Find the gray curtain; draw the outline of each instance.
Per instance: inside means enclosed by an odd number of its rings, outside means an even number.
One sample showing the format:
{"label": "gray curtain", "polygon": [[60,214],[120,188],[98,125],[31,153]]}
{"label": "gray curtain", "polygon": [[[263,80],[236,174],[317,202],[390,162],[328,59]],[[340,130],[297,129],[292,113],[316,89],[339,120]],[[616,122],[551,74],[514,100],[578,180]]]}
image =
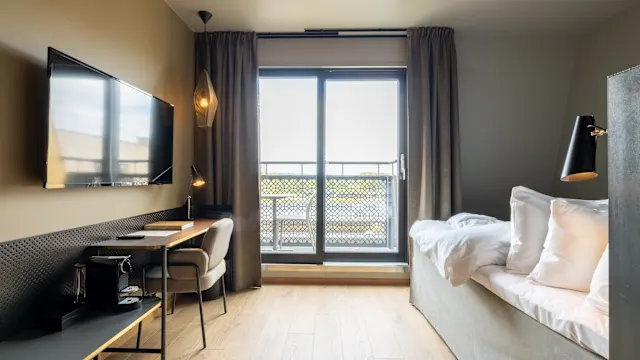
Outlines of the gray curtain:
{"label": "gray curtain", "polygon": [[235,224],[231,246],[231,288],[236,291],[255,286],[261,286],[261,268],[259,218],[259,150],[257,37],[254,32],[212,32],[214,33],[196,33],[196,60],[195,69],[197,77],[204,68],[209,72],[219,103],[212,128],[196,128],[195,141],[195,163],[207,183],[203,189],[196,189],[196,204],[219,205],[231,205]]}
{"label": "gray curtain", "polygon": [[409,226],[417,219],[429,219],[442,220],[459,211],[461,204],[461,195],[457,71],[456,51],[453,28],[428,27],[426,28],[413,28],[408,30],[408,63],[407,76],[408,98],[408,215]]}

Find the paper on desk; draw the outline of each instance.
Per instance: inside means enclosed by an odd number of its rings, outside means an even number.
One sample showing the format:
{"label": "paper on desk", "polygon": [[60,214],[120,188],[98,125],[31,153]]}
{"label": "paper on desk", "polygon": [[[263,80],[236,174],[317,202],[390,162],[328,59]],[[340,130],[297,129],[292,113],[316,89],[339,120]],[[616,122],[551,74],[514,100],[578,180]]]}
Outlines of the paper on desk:
{"label": "paper on desk", "polygon": [[148,236],[163,237],[172,235],[179,232],[180,231],[176,231],[156,230],[143,230],[145,231],[140,231],[129,234],[127,235],[143,236],[141,235]]}

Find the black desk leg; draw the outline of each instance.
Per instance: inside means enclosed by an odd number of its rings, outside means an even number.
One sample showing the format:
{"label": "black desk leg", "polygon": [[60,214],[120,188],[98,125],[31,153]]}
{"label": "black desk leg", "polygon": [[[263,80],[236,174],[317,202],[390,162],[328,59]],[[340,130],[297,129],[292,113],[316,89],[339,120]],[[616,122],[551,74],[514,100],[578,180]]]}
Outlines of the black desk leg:
{"label": "black desk leg", "polygon": [[142,327],[142,321],[140,321],[138,325],[138,328],[136,342],[136,348],[140,348],[141,337]]}
{"label": "black desk leg", "polygon": [[162,284],[161,288],[162,292],[162,301],[161,308],[162,312],[161,317],[161,360],[166,360],[166,320],[167,286],[167,255],[167,247],[164,245],[161,249],[162,253]]}

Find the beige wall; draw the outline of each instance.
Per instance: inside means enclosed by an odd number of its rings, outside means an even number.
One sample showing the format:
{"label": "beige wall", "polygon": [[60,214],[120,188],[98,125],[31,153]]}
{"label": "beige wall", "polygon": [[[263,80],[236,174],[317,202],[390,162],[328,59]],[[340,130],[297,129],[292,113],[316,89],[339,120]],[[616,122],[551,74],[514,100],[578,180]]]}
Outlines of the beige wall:
{"label": "beige wall", "polygon": [[[163,1],[155,0],[54,0],[22,0],[0,2],[0,242],[172,208],[182,205],[187,192],[189,175],[188,166],[193,162],[193,113],[191,103],[193,87],[194,46],[192,33]],[[54,47],[175,105],[174,164],[174,185],[132,188],[117,188],[44,190],[42,186],[44,167],[44,122],[46,118],[46,58],[48,45]]]}
{"label": "beige wall", "polygon": [[[564,123],[562,144],[557,161],[555,178],[559,179],[575,119],[579,115],[595,115],[597,125],[607,127],[607,77],[629,68],[640,65],[640,45],[638,41],[640,34],[640,5],[634,6],[590,31],[580,39],[576,55],[571,87],[571,92]],[[603,137],[598,140],[597,162],[596,167],[600,176],[594,180],[577,183],[562,183],[556,180],[555,193],[560,196],[586,198],[607,198],[607,138]]]}
{"label": "beige wall", "polygon": [[[508,201],[512,186],[525,185],[546,193],[552,192],[556,158],[561,132],[545,130],[557,127],[564,117],[569,88],[574,49],[570,40],[564,40],[499,36],[492,34],[457,32],[456,37],[458,57],[462,166],[463,210],[494,215],[507,219],[509,215]],[[406,66],[407,56],[406,39],[288,39],[266,40],[259,41],[260,67],[293,66]]]}

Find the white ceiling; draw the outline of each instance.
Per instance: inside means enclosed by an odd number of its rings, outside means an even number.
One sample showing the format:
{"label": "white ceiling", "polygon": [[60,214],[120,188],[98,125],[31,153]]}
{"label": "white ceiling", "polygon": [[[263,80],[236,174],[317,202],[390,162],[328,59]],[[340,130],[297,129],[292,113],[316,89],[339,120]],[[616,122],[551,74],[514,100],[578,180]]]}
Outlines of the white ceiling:
{"label": "white ceiling", "polygon": [[552,35],[573,35],[581,33],[632,4],[636,0],[313,0],[165,0],[193,31],[203,31],[203,25],[197,14],[197,10],[208,10],[214,15],[206,30],[249,30],[266,32],[301,31],[305,28],[328,28],[403,27],[437,25],[451,26],[458,30],[513,32]]}

